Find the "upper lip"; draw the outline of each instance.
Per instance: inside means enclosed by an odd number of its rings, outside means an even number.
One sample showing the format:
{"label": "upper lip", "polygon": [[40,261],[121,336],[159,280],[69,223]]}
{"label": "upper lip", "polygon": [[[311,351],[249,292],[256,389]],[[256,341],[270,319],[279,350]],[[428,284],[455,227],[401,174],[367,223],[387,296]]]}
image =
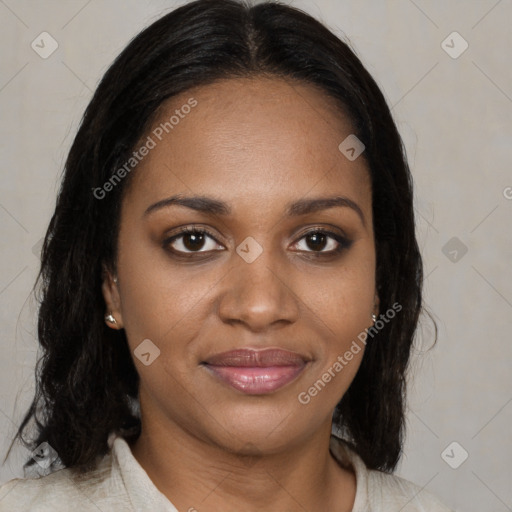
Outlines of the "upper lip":
{"label": "upper lip", "polygon": [[249,349],[237,349],[213,355],[203,362],[209,365],[218,366],[247,367],[260,367],[283,366],[303,366],[309,359],[300,354],[286,350],[280,349],[265,349],[261,350]]}

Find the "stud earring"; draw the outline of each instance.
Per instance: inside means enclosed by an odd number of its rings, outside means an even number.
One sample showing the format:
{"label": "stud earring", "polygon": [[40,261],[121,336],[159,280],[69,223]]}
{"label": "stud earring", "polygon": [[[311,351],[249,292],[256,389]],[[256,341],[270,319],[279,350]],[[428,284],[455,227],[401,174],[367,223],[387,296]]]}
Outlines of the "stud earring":
{"label": "stud earring", "polygon": [[111,313],[105,316],[105,321],[112,324],[117,324],[116,320]]}
{"label": "stud earring", "polygon": [[374,325],[375,323],[377,318],[375,314],[372,314],[372,319]]}

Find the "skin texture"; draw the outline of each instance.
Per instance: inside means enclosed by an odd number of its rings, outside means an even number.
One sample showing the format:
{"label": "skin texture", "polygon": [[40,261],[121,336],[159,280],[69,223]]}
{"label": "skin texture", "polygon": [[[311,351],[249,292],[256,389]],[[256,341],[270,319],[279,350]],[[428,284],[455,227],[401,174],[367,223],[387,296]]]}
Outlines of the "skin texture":
{"label": "skin texture", "polygon": [[[309,388],[346,352],[359,333],[372,324],[371,313],[379,314],[375,283],[375,253],[369,171],[363,157],[350,162],[337,147],[351,132],[350,123],[332,100],[311,86],[274,78],[257,77],[226,80],[187,91],[162,106],[154,126],[166,120],[192,97],[198,102],[139,164],[123,200],[116,271],[118,283],[109,272],[102,286],[107,310],[118,322],[110,327],[125,329],[132,353],[144,339],[150,339],[161,353],[148,367],[133,357],[140,376],[142,434],[132,447],[133,454],[156,485],[180,511],[257,511],[352,510],[356,484],[353,472],[338,465],[328,451],[332,412],[355,376],[364,353],[363,349],[306,405],[299,403],[298,395]],[[241,347],[286,349],[306,356],[311,360],[297,379],[268,395],[247,395],[214,378],[200,363],[211,355]],[[174,205],[143,214],[150,206],[175,194],[210,196],[229,204],[231,215],[213,215]],[[285,206],[302,198],[345,196],[359,205],[365,221],[350,207],[335,207],[294,217],[286,215]],[[308,243],[307,231],[318,227],[340,234],[353,242],[339,254],[315,258],[315,254],[337,248],[338,242],[329,236],[323,246]],[[180,226],[206,227],[217,240],[207,237],[194,254],[184,236],[163,247]],[[248,237],[254,238],[264,251],[249,264],[235,250]],[[193,255],[188,259],[173,255],[172,248]]]}

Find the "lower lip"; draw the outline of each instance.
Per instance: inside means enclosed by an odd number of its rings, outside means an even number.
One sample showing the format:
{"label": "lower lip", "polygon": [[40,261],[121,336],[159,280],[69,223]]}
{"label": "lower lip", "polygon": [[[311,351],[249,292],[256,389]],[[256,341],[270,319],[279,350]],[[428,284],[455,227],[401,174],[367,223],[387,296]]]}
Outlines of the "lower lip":
{"label": "lower lip", "polygon": [[263,367],[241,367],[221,366],[205,365],[214,375],[234,388],[246,394],[256,395],[270,393],[281,388],[295,379],[304,370],[305,366],[285,366]]}

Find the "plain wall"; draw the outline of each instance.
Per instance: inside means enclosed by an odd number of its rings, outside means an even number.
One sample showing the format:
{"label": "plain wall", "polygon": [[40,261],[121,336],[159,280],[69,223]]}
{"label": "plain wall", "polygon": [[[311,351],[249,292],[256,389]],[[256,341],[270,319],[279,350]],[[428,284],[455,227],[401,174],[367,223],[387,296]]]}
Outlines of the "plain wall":
{"label": "plain wall", "polygon": [[[353,48],[380,85],[390,105],[407,150],[415,184],[417,228],[425,266],[425,299],[439,326],[438,344],[431,350],[432,330],[426,318],[413,360],[409,398],[408,435],[398,474],[426,488],[457,510],[469,512],[498,512],[512,510],[511,432],[512,416],[511,338],[512,298],[511,261],[512,176],[511,163],[512,73],[510,55],[512,48],[512,3],[507,1],[307,0],[288,3],[308,11],[340,35],[347,34]],[[98,82],[113,59],[138,31],[182,2],[129,0],[54,1],[7,0],[0,2],[0,163],[0,231],[2,243],[2,264],[0,270],[0,446],[2,459],[32,396],[37,344],[34,335],[36,308],[30,294],[38,269],[38,250],[52,212],[63,163],[82,114]],[[22,474],[21,462],[28,452],[19,446],[0,470],[0,482]],[[48,31],[60,46],[51,56],[44,60],[30,46],[42,31]],[[441,44],[455,30],[470,46],[454,59]],[[454,465],[466,450],[469,458],[455,470],[440,455],[454,440],[458,445],[444,457]],[[453,53],[461,49],[462,40],[450,36],[447,41]]]}

